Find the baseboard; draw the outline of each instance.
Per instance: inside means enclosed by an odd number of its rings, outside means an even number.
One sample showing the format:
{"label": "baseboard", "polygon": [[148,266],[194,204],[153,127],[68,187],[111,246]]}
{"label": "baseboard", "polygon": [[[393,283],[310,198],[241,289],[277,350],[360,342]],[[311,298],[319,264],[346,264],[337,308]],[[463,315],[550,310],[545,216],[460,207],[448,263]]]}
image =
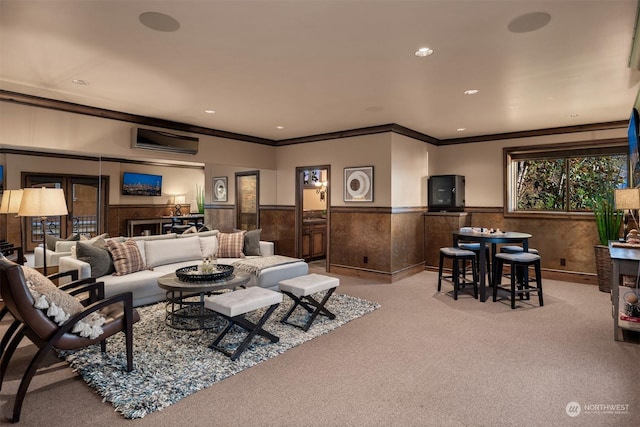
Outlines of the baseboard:
{"label": "baseboard", "polygon": [[[546,269],[542,269],[542,279],[562,281],[592,285],[598,285],[598,279],[596,274],[588,273],[567,271]],[[432,266],[426,266],[424,270],[438,272],[438,267]],[[449,273],[451,269],[444,269]]]}
{"label": "baseboard", "polygon": [[329,270],[330,273],[353,277],[357,277],[377,281],[383,283],[393,283],[408,277],[424,271],[424,267],[422,263],[392,273],[347,266],[331,264]]}

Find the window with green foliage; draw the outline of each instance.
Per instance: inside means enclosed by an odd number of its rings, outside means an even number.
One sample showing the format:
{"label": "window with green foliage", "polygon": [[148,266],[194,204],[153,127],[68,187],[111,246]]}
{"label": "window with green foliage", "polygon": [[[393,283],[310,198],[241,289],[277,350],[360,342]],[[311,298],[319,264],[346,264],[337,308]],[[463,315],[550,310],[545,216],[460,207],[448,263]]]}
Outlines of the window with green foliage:
{"label": "window with green foliage", "polygon": [[507,196],[509,212],[519,212],[574,213],[591,211],[593,202],[598,195],[606,194],[613,188],[627,188],[628,164],[628,146],[625,140],[617,140],[606,145],[578,145],[571,149],[550,147],[505,149],[507,161]]}

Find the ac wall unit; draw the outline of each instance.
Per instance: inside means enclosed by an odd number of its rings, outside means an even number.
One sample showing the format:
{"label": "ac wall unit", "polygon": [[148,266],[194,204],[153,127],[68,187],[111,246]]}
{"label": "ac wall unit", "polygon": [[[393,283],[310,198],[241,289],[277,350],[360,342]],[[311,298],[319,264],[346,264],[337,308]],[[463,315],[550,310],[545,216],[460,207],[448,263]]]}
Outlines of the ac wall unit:
{"label": "ac wall unit", "polygon": [[186,154],[196,154],[198,151],[199,138],[174,134],[162,131],[139,128],[134,128],[131,147],[145,149]]}

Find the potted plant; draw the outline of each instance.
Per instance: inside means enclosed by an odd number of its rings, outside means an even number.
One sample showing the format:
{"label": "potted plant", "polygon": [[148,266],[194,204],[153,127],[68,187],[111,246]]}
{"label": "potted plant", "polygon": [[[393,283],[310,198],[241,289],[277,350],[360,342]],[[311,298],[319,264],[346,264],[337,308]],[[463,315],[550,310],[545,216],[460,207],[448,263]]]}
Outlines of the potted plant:
{"label": "potted plant", "polygon": [[613,189],[605,195],[594,200],[593,208],[600,244],[594,246],[597,273],[600,292],[611,292],[612,268],[608,244],[612,240],[618,240],[624,215],[621,211],[615,209]]}
{"label": "potted plant", "polygon": [[196,201],[198,209],[199,214],[204,214],[205,195],[204,188],[203,188],[198,185],[196,185]]}

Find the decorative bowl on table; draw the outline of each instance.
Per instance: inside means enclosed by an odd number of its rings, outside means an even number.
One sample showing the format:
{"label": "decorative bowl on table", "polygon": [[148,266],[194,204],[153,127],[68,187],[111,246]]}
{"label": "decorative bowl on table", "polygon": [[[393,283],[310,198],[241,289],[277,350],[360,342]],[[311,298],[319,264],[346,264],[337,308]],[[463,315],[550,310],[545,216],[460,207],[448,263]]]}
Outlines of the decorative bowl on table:
{"label": "decorative bowl on table", "polygon": [[219,264],[215,264],[213,267],[213,271],[205,273],[201,270],[199,265],[195,265],[177,269],[175,273],[179,280],[185,282],[190,282],[194,283],[201,282],[206,282],[220,280],[228,277],[234,272],[234,267],[229,265]]}

